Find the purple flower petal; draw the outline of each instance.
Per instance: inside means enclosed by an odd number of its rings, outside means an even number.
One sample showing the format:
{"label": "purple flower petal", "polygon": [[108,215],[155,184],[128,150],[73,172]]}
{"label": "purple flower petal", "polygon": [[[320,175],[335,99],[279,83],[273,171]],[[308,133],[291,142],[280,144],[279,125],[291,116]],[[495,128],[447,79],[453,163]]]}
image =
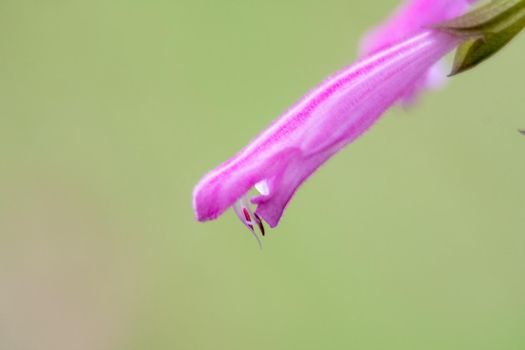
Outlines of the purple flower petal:
{"label": "purple flower petal", "polygon": [[411,90],[423,74],[459,43],[458,38],[428,29],[396,44],[389,43],[388,48],[382,49],[335,74],[309,93],[279,118],[237,155],[205,176],[194,189],[193,204],[196,216],[199,221],[215,219],[242,198],[256,185],[263,193],[250,201],[258,206],[254,214],[242,199],[237,210],[242,222],[251,230],[258,225],[260,216],[273,228],[277,225],[290,199],[301,184],[319,167],[342,148],[357,138],[376,122],[383,112]]}
{"label": "purple flower petal", "polygon": [[[469,5],[478,0],[409,0],[396,10],[392,17],[379,26],[369,32],[362,41],[360,53],[363,58],[389,46],[435,24],[458,16],[462,14],[468,9]],[[416,82],[412,88],[408,89],[402,101],[405,104],[410,104],[414,101],[421,90],[432,88],[437,88],[443,86],[445,77],[447,73],[438,63],[424,74],[422,78]]]}

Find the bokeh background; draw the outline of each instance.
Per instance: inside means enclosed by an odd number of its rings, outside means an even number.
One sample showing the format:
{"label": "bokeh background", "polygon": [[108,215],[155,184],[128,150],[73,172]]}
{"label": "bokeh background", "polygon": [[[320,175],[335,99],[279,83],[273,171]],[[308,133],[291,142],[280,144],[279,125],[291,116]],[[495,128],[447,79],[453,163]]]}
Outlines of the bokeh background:
{"label": "bokeh background", "polygon": [[523,94],[525,38],[520,37],[496,57],[472,72],[453,78],[445,90],[427,95],[411,110],[393,109],[364,137],[331,160],[296,194],[279,227],[268,234],[263,251],[230,211],[214,223],[195,223],[191,206],[191,190],[201,176],[236,152],[294,101],[329,74],[355,60],[359,36],[398,5],[396,0],[367,1],[109,0],[1,0],[0,5],[0,350],[99,349],[517,349],[525,349],[525,138],[516,131],[525,125]]}

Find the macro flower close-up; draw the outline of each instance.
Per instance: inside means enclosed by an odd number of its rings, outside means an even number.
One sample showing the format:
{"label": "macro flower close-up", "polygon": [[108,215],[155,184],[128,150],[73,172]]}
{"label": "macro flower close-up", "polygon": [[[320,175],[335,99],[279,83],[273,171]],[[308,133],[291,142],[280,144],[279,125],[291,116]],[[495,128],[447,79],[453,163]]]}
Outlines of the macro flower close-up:
{"label": "macro flower close-up", "polygon": [[525,0],[327,0],[321,1],[243,0],[131,0],[49,1],[1,0],[0,13],[0,350],[315,350],[319,349],[400,350],[523,350],[525,343],[525,237],[523,225],[525,214],[525,109],[523,104]]}
{"label": "macro flower close-up", "polygon": [[[387,109],[398,102],[413,102],[418,93],[428,87],[439,86],[444,80],[447,74],[439,60],[470,37],[439,29],[438,24],[465,14],[473,0],[412,0],[403,4],[390,19],[367,34],[362,44],[360,60],[334,74],[303,97],[235,156],[206,175],[195,188],[193,195],[193,205],[197,219],[203,221],[214,219],[232,206],[239,219],[253,232],[257,226],[265,234],[263,219],[273,228],[277,226],[287,205],[300,185],[333,155],[367,131]],[[252,198],[246,197],[254,186],[261,194]],[[256,206],[255,212],[250,207],[250,203]]]}

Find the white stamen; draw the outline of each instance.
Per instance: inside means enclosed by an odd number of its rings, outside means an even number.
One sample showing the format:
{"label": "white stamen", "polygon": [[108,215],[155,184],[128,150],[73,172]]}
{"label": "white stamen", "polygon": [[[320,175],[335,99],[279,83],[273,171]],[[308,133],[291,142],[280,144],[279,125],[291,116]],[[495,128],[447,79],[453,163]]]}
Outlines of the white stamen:
{"label": "white stamen", "polygon": [[234,211],[237,216],[242,223],[246,225],[246,220],[242,212],[242,207],[241,202],[239,199],[238,201],[234,203],[233,208]]}
{"label": "white stamen", "polygon": [[254,230],[251,231],[253,236],[254,236],[258,243],[260,249],[262,249],[262,243],[260,239],[257,234],[256,234]]}
{"label": "white stamen", "polygon": [[[262,249],[262,243],[260,239],[254,229],[255,225],[259,225],[255,222],[256,218],[249,205],[246,195],[240,199],[233,205],[233,209],[235,213],[240,220],[250,231],[257,241],[260,249]],[[250,220],[247,219],[244,214],[244,210],[248,211],[250,218]]]}

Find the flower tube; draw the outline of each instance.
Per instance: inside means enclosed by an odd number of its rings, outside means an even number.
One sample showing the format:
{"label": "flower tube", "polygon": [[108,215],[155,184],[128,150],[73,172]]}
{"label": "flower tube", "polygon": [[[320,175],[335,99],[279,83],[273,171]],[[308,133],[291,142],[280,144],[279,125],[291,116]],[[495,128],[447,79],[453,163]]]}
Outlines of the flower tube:
{"label": "flower tube", "polygon": [[[471,4],[478,0],[410,0],[403,3],[394,13],[391,17],[365,35],[361,43],[360,52],[360,57],[365,57],[389,46],[414,34],[430,27],[436,24],[456,17],[464,14]],[[447,73],[442,64],[438,62],[427,70],[426,74],[416,81],[411,88],[407,89],[405,96],[400,100],[403,104],[408,105],[414,102],[419,92],[428,89],[434,89],[443,87]]]}
{"label": "flower tube", "polygon": [[[272,227],[277,226],[285,208],[300,185],[317,169],[341,149],[367,131],[389,107],[401,99],[432,66],[460,43],[460,38],[433,30],[423,30],[416,34],[367,56],[356,63],[340,71],[315,88],[292,107],[235,156],[206,175],[193,190],[193,206],[197,220],[204,221],[215,219],[230,207],[234,208],[240,220],[252,231],[258,226],[263,230],[263,219]],[[248,192],[255,187],[260,191],[260,195],[247,199]],[[257,206],[254,212],[250,207],[250,203]]]}

